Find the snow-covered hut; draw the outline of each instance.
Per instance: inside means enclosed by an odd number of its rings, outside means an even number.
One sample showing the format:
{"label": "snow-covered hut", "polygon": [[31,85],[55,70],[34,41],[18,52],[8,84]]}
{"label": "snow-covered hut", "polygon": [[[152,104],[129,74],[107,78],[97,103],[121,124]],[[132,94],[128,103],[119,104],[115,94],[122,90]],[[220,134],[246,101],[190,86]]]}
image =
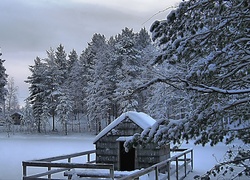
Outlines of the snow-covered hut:
{"label": "snow-covered hut", "polygon": [[94,143],[96,146],[96,163],[101,163],[114,164],[115,170],[125,171],[129,171],[142,168],[145,168],[157,163],[170,157],[170,146],[168,145],[160,148],[156,145],[158,144],[150,143],[143,147],[139,146],[136,148],[131,148],[127,153],[123,145],[125,141],[136,133],[141,133],[145,129],[152,126],[156,121],[151,117],[144,113],[140,112],[129,111],[129,112],[124,113],[116,119],[99,133],[95,138]]}

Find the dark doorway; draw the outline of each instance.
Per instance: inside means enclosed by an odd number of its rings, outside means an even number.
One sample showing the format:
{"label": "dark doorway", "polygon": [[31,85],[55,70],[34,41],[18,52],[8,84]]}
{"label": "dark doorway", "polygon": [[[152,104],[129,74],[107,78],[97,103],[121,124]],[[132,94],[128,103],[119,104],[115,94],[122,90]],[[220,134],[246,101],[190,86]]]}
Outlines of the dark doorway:
{"label": "dark doorway", "polygon": [[126,153],[124,146],[123,147],[124,142],[119,142],[120,156],[120,170],[123,171],[130,171],[135,170],[135,148],[131,148],[128,153],[127,151]]}

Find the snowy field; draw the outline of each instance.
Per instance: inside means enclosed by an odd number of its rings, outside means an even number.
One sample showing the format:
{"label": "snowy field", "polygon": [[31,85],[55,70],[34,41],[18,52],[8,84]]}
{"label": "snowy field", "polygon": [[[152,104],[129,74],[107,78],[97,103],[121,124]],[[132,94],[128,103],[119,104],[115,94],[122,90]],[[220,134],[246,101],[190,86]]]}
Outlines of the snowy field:
{"label": "snowy field", "polygon": [[26,160],[30,160],[49,157],[78,152],[81,152],[87,150],[93,150],[94,148],[93,141],[94,135],[83,134],[71,135],[66,136],[60,135],[12,135],[8,138],[6,133],[2,134],[1,132],[0,137],[0,180],[20,180],[22,177],[22,161]]}
{"label": "snowy field", "polygon": [[[95,148],[92,142],[95,137],[94,135],[84,134],[77,134],[65,136],[61,135],[17,135],[17,134],[9,136],[8,138],[6,133],[0,133],[0,180],[18,180],[22,178],[22,161],[26,160],[30,160],[55,156],[79,152],[87,150],[91,150]],[[186,180],[194,179],[193,178],[195,175],[202,174],[213,167],[216,163],[223,160],[224,155],[227,150],[227,146],[221,143],[214,147],[207,146],[207,147],[198,146],[194,146],[190,144],[181,146],[187,148],[194,148],[194,171],[187,176]]]}

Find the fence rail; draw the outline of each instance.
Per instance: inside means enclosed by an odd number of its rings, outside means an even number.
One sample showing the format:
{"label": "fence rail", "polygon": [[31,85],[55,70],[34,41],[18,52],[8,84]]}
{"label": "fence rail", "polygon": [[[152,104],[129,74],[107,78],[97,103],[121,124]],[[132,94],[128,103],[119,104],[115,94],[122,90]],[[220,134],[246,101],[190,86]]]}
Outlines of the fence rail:
{"label": "fence rail", "polygon": [[71,162],[71,159],[75,157],[84,156],[86,155],[87,157],[87,162],[90,162],[90,158],[91,154],[95,154],[96,152],[96,150],[89,150],[91,151],[87,151],[76,153],[65,155],[58,156],[47,158],[37,160],[40,161],[56,161],[61,160],[68,159],[68,162]]}
{"label": "fence rail", "polygon": [[[47,179],[51,179],[52,174],[53,174],[69,170],[75,168],[83,168],[88,169],[93,168],[94,165],[95,165],[95,169],[110,169],[111,175],[113,172],[113,167],[100,164],[96,165],[97,164],[90,164],[96,161],[91,159],[91,155],[95,155],[96,151],[97,150],[91,150],[89,151],[82,152],[66,155],[58,156],[30,161],[24,161],[22,162],[23,170],[23,180],[34,180],[38,179],[41,180],[43,176],[47,176],[46,180]],[[46,167],[48,171],[44,172],[31,175],[28,175],[28,167]],[[79,157],[83,156],[82,157],[86,156],[86,162],[84,163],[72,163],[72,158]],[[67,160],[67,163],[57,162],[52,162],[55,161],[59,161],[62,160]],[[60,168],[58,169],[51,169],[53,168]]]}

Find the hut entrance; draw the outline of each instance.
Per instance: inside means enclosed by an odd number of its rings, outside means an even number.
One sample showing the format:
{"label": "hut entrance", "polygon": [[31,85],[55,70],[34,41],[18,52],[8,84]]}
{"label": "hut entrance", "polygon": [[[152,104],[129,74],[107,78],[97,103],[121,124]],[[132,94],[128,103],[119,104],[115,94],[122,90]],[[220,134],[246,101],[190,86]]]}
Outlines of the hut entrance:
{"label": "hut entrance", "polygon": [[124,146],[123,147],[124,141],[120,141],[119,144],[119,150],[120,158],[119,156],[120,164],[120,170],[123,171],[130,171],[135,170],[135,148],[131,148],[128,153],[127,151],[126,153]]}

